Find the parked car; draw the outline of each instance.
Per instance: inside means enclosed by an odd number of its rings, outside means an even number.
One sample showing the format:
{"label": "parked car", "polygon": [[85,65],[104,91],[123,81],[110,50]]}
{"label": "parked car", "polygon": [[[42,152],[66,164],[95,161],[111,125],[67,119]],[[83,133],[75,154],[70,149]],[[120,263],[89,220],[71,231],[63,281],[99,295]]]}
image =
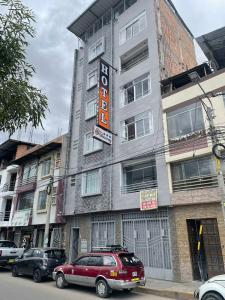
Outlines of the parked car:
{"label": "parked car", "polygon": [[51,276],[54,268],[65,263],[66,258],[64,249],[52,248],[31,248],[25,252],[21,257],[16,259],[14,264],[12,267],[12,277],[16,277],[20,275],[26,275],[33,276],[34,282],[41,282],[45,278]]}
{"label": "parked car", "polygon": [[134,288],[138,286],[145,286],[145,281],[144,268],[142,262],[132,253],[120,247],[115,247],[112,246],[108,247],[95,249],[93,252],[80,256],[75,262],[56,267],[53,272],[53,278],[56,282],[56,286],[59,288],[63,288],[69,283],[92,287],[96,287],[96,292],[98,296],[104,298],[108,297],[112,290],[122,290],[129,292]]}
{"label": "parked car", "polygon": [[213,277],[203,284],[195,291],[194,295],[196,299],[201,300],[225,300],[225,275],[219,275],[214,277]]}
{"label": "parked car", "polygon": [[0,267],[4,267],[13,263],[17,257],[22,255],[25,249],[23,248],[17,248],[16,244],[12,241],[6,240],[0,240]]}

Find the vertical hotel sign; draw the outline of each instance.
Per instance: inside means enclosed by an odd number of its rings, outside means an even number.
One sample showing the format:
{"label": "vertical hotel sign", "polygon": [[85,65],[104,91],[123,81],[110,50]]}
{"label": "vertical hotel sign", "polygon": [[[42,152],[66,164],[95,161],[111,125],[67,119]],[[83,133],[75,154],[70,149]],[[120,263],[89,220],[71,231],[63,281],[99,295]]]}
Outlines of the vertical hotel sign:
{"label": "vertical hotel sign", "polygon": [[109,130],[110,126],[109,121],[109,107],[110,103],[109,94],[109,66],[104,60],[100,59],[99,81],[98,94],[97,115],[97,123],[96,125],[104,129]]}

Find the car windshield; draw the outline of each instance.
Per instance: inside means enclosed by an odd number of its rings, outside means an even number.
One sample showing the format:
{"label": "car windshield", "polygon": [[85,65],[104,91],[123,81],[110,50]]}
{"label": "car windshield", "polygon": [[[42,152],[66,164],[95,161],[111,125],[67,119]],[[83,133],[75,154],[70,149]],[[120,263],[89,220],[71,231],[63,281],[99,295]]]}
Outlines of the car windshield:
{"label": "car windshield", "polygon": [[65,258],[65,251],[61,249],[53,249],[49,250],[45,252],[48,258],[61,259]]}
{"label": "car windshield", "polygon": [[125,266],[142,266],[142,262],[132,253],[123,253],[125,254],[120,254],[119,256],[124,267]]}

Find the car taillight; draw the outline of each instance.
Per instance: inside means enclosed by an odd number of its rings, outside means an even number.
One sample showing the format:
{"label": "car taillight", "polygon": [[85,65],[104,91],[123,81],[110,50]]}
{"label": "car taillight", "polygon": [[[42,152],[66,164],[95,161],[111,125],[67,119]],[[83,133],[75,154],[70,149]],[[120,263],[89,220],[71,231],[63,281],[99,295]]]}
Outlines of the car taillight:
{"label": "car taillight", "polygon": [[118,273],[121,274],[127,274],[127,270],[119,270]]}

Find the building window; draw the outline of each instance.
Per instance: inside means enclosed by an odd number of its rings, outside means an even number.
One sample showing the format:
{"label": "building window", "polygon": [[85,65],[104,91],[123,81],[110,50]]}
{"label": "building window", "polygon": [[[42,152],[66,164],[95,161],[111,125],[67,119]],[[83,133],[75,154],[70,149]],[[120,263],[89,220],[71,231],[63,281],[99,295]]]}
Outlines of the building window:
{"label": "building window", "polygon": [[91,89],[93,87],[97,85],[97,70],[95,70],[93,71],[88,74],[87,81],[87,89]]}
{"label": "building window", "polygon": [[149,74],[146,74],[125,85],[121,90],[121,99],[122,105],[126,105],[139,99],[140,99],[149,94],[151,89],[150,76]]}
{"label": "building window", "polygon": [[18,205],[18,210],[30,209],[33,208],[34,193],[24,193],[20,195]]}
{"label": "building window", "polygon": [[92,132],[88,133],[84,136],[84,154],[88,154],[93,152],[101,150],[103,146],[103,143],[99,141],[98,140],[93,138],[93,136]]}
{"label": "building window", "polygon": [[46,208],[47,194],[46,190],[42,190],[44,191],[40,191],[38,197],[38,201],[37,210],[45,210]]}
{"label": "building window", "polygon": [[37,164],[36,162],[34,163],[28,164],[24,166],[22,179],[21,183],[24,184],[35,181],[36,180],[37,170]]}
{"label": "building window", "polygon": [[125,11],[127,9],[137,2],[137,0],[125,0]]}
{"label": "building window", "polygon": [[91,45],[88,51],[88,58],[89,62],[90,62],[96,58],[100,55],[104,53],[104,37],[103,37],[97,41],[93,44]]}
{"label": "building window", "polygon": [[49,175],[51,170],[51,158],[47,159],[42,162],[42,167],[41,176],[43,177]]}
{"label": "building window", "polygon": [[120,1],[114,8],[114,18],[117,20],[119,16],[123,13],[125,8],[124,5],[124,0]]}
{"label": "building window", "polygon": [[55,162],[55,168],[60,168],[61,161],[61,157],[60,152],[57,152]]}
{"label": "building window", "polygon": [[146,28],[146,13],[144,12],[120,30],[120,45],[124,44],[125,42],[133,37]]}
{"label": "building window", "polygon": [[171,112],[167,113],[167,119],[168,133],[169,139],[177,138],[190,134],[199,130],[200,130],[204,129],[204,125],[203,116],[202,110],[200,102],[196,103],[198,104],[194,103],[189,105],[175,110]]}
{"label": "building window", "polygon": [[56,204],[57,188],[56,186],[52,188],[52,200],[51,204],[54,205]]}
{"label": "building window", "polygon": [[157,186],[157,177],[155,161],[153,161],[155,160],[147,162],[138,164],[130,166],[127,166],[123,168],[123,187],[121,188],[121,192],[126,193],[139,192],[137,191],[153,188]]}
{"label": "building window", "polygon": [[145,112],[130,118],[122,122],[122,135],[123,141],[128,141],[136,139],[153,133],[153,119],[152,112],[150,111],[146,111],[148,112]]}
{"label": "building window", "polygon": [[102,18],[100,18],[95,22],[94,27],[94,31],[95,33],[102,28],[103,24],[103,22]]}
{"label": "building window", "polygon": [[135,47],[134,49],[128,51],[128,52],[121,56],[121,72],[125,72],[129,70],[135,66],[149,58],[149,53],[147,41],[145,41]]}
{"label": "building window", "polygon": [[86,110],[85,114],[86,120],[87,120],[91,118],[96,117],[96,113],[97,101],[96,103],[97,99],[95,97],[94,99],[88,100],[86,103]]}
{"label": "building window", "polygon": [[179,190],[191,189],[210,186],[217,184],[217,180],[212,177],[216,173],[214,165],[211,157],[207,156],[202,158],[192,159],[184,161],[177,163],[171,164],[171,168],[173,187],[174,191]]}
{"label": "building window", "polygon": [[82,175],[82,196],[88,196],[98,194],[102,193],[101,192],[101,170],[99,169],[100,170],[95,170],[87,172]]}

